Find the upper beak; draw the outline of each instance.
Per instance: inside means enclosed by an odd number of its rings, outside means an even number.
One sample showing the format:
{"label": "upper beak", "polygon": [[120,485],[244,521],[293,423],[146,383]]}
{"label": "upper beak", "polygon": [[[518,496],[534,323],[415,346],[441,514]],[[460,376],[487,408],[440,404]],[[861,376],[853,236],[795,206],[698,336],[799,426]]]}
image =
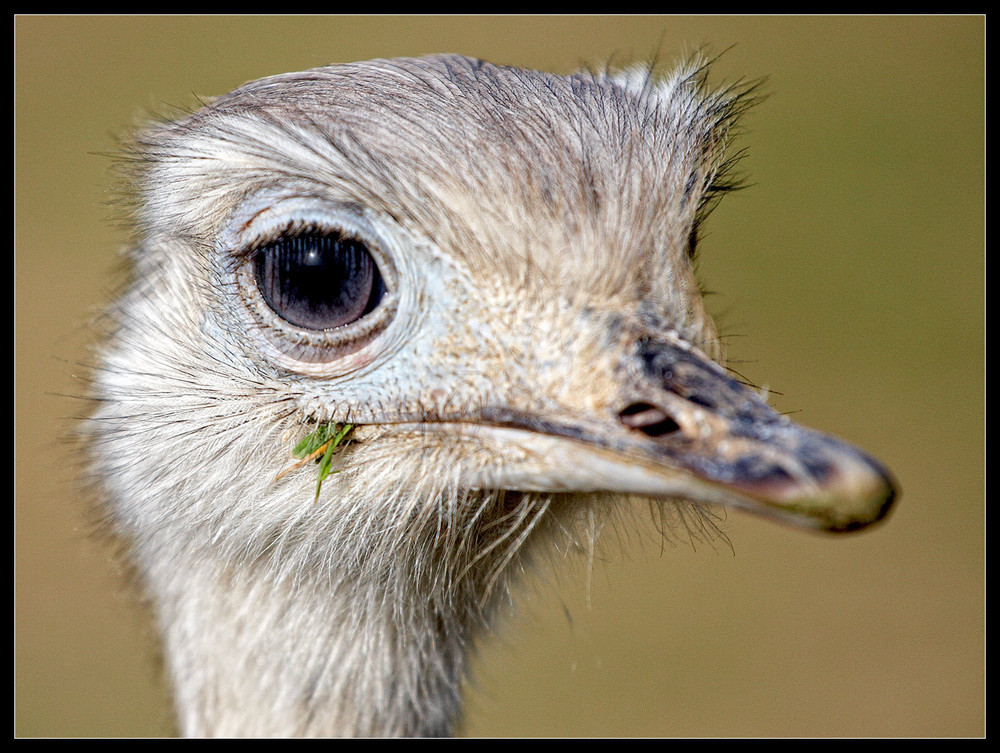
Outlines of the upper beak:
{"label": "upper beak", "polygon": [[520,462],[485,472],[479,482],[526,490],[563,491],[611,491],[687,499],[739,507],[799,525],[835,532],[858,530],[885,517],[898,491],[890,473],[869,455],[843,441],[796,424],[770,407],[755,390],[730,377],[725,370],[681,339],[671,334],[639,336],[619,366],[620,391],[614,413],[601,417],[539,415],[506,408],[484,409],[476,427],[468,427],[473,433],[522,448],[525,456]]}

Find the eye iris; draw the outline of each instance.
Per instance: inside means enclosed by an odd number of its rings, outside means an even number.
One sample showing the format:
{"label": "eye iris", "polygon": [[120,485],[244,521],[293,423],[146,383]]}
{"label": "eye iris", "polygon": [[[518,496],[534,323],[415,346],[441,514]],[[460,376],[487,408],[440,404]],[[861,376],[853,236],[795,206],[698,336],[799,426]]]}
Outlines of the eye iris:
{"label": "eye iris", "polygon": [[333,234],[307,234],[281,238],[259,250],[255,257],[255,268],[258,287],[268,305],[281,317],[292,324],[306,329],[321,330],[347,325],[361,318],[376,307],[385,291],[385,286],[374,259],[362,241]]}

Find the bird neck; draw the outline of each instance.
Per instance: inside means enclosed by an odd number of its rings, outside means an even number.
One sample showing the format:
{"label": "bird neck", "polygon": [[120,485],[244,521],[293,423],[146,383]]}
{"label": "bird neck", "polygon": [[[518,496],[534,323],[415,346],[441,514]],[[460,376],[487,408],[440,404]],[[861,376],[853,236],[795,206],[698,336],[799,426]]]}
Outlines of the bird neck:
{"label": "bird neck", "polygon": [[482,618],[422,599],[399,600],[389,587],[344,590],[329,572],[294,578],[274,577],[274,568],[264,563],[237,568],[201,557],[146,573],[154,592],[175,692],[181,732],[189,736],[439,736],[451,734],[458,715],[465,650]]}

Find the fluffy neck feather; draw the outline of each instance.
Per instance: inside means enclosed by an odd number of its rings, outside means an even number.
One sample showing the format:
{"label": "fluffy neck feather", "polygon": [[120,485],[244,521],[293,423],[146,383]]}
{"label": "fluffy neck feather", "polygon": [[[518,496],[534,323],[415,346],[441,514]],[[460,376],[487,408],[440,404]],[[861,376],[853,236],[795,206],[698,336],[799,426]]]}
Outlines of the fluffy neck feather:
{"label": "fluffy neck feather", "polygon": [[347,593],[322,573],[293,579],[276,577],[267,565],[238,568],[202,558],[195,562],[165,563],[148,571],[149,580],[158,595],[157,610],[173,680],[181,730],[188,736],[364,736],[387,735],[426,736],[450,734],[458,713],[465,649],[477,624],[453,609],[419,598],[396,604],[377,588]]}

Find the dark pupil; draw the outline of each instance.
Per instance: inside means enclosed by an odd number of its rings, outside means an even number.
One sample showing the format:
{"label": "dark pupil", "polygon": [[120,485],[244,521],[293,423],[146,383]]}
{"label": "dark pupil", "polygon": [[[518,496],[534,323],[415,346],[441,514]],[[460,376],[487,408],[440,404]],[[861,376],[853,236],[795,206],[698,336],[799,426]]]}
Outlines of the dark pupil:
{"label": "dark pupil", "polygon": [[316,330],[338,327],[354,322],[375,308],[386,290],[378,268],[364,244],[357,240],[329,234],[315,234],[281,238],[259,250],[255,258],[257,282],[267,304],[282,318],[299,327]]}

